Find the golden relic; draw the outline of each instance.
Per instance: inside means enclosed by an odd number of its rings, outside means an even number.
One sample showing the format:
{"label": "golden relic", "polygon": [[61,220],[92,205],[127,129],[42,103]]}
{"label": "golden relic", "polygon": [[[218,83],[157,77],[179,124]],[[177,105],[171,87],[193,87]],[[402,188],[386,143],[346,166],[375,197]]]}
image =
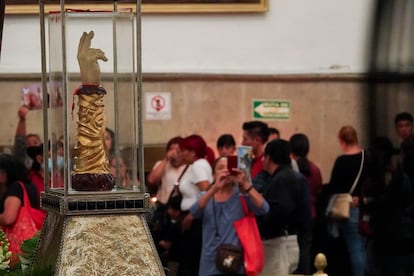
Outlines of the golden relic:
{"label": "golden relic", "polygon": [[74,169],[72,173],[72,188],[79,191],[105,191],[113,189],[115,182],[115,177],[111,174],[109,164],[109,154],[105,144],[105,119],[103,98],[107,91],[100,85],[100,68],[97,60],[108,61],[102,50],[91,48],[91,41],[94,36],[94,31],[88,33],[84,32],[79,42],[77,59],[79,63],[82,83],[81,87],[74,92],[78,97],[78,103],[77,142],[74,149]]}

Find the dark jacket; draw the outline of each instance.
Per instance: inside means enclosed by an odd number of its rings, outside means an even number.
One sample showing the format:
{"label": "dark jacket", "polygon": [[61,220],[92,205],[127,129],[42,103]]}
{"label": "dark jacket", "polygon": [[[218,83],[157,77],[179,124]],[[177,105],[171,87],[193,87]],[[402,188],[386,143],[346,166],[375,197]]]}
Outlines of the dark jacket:
{"label": "dark jacket", "polygon": [[265,216],[258,219],[259,229],[263,239],[269,239],[288,234],[301,234],[309,231],[311,218],[310,205],[310,197],[307,183],[305,178],[300,174],[294,171],[290,165],[282,165],[275,171],[270,180],[263,189],[263,195],[270,207],[269,213]]}

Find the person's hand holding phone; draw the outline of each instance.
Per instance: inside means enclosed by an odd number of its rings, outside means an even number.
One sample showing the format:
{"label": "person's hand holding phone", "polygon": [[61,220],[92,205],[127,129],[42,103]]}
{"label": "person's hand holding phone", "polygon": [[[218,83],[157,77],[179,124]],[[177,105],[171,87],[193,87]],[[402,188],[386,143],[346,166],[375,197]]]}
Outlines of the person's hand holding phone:
{"label": "person's hand holding phone", "polygon": [[26,106],[20,106],[18,110],[18,116],[20,120],[25,120],[28,112],[29,110],[30,109]]}
{"label": "person's hand holding phone", "polygon": [[231,175],[236,175],[238,174],[237,170],[233,170],[238,168],[237,159],[239,157],[235,156],[227,156],[227,169]]}
{"label": "person's hand holding phone", "polygon": [[248,175],[246,174],[246,170],[244,169],[235,169],[236,175],[235,180],[238,184],[240,189],[244,191],[250,187],[251,186],[251,182]]}

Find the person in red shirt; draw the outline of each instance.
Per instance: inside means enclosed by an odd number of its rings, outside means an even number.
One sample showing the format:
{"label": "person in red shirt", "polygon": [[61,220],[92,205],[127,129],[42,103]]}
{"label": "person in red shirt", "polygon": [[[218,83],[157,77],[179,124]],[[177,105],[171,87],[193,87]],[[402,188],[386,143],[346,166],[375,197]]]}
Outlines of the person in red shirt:
{"label": "person in red shirt", "polygon": [[247,146],[252,146],[252,151],[254,156],[251,165],[251,175],[252,181],[263,169],[262,159],[263,157],[264,151],[269,135],[269,129],[267,124],[261,121],[249,121],[243,123],[242,127],[243,131],[242,141],[242,145]]}

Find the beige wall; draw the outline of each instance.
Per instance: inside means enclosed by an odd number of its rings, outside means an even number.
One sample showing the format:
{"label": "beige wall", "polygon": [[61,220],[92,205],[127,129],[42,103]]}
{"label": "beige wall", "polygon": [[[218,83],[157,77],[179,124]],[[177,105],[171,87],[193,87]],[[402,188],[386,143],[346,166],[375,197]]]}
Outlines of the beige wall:
{"label": "beige wall", "polygon": [[[287,139],[294,133],[303,132],[309,136],[311,143],[311,149],[309,158],[319,164],[323,172],[324,181],[328,181],[332,165],[335,158],[340,152],[336,137],[337,132],[342,125],[349,124],[355,126],[359,133],[362,145],[366,144],[367,129],[367,103],[365,86],[360,78],[347,77],[299,76],[282,77],[228,76],[201,75],[197,76],[188,75],[174,76],[167,75],[155,77],[144,77],[143,92],[170,92],[172,104],[172,119],[159,121],[144,121],[144,144],[162,144],[175,135],[185,136],[194,133],[202,135],[210,146],[214,148],[218,136],[224,133],[229,133],[233,134],[238,145],[241,141],[241,126],[244,121],[253,120],[252,113],[252,99],[278,99],[291,101],[292,107],[290,120],[265,120],[270,125],[280,129],[282,138]],[[13,145],[13,137],[17,122],[17,109],[20,103],[20,91],[22,86],[36,81],[36,79],[7,81],[4,77],[0,82],[0,87],[3,92],[0,101],[0,107],[2,111],[0,145]],[[27,132],[42,133],[42,111],[30,111],[27,120]],[[111,101],[111,94],[109,90],[106,101]],[[112,127],[113,121],[109,117],[108,126]],[[146,161],[153,163],[153,159],[147,156]],[[127,129],[121,125],[128,122],[121,122],[120,129]],[[146,164],[147,168],[153,164]],[[111,104],[106,104],[109,109]],[[108,109],[109,114],[113,111]]]}
{"label": "beige wall", "polygon": [[278,128],[281,132],[282,138],[287,139],[296,132],[301,132],[308,135],[311,143],[311,149],[309,158],[319,164],[323,171],[324,181],[328,181],[332,165],[335,158],[340,152],[336,137],[338,130],[342,125],[349,124],[355,126],[361,136],[361,142],[365,143],[367,132],[366,122],[367,116],[363,114],[367,108],[364,85],[357,81],[346,81],[294,80],[269,79],[250,81],[236,80],[232,81],[222,80],[197,81],[195,80],[162,82],[158,81],[147,81],[144,85],[144,92],[171,92],[172,98],[172,121],[144,121],[144,142],[149,143],[163,143],[176,134],[185,136],[194,133],[202,135],[210,146],[215,147],[216,140],[220,134],[227,133],[233,134],[237,143],[241,143],[242,125],[244,121],[253,120],[252,113],[252,99],[278,99],[291,101],[292,107],[291,119],[281,121],[265,120],[269,125]]}

